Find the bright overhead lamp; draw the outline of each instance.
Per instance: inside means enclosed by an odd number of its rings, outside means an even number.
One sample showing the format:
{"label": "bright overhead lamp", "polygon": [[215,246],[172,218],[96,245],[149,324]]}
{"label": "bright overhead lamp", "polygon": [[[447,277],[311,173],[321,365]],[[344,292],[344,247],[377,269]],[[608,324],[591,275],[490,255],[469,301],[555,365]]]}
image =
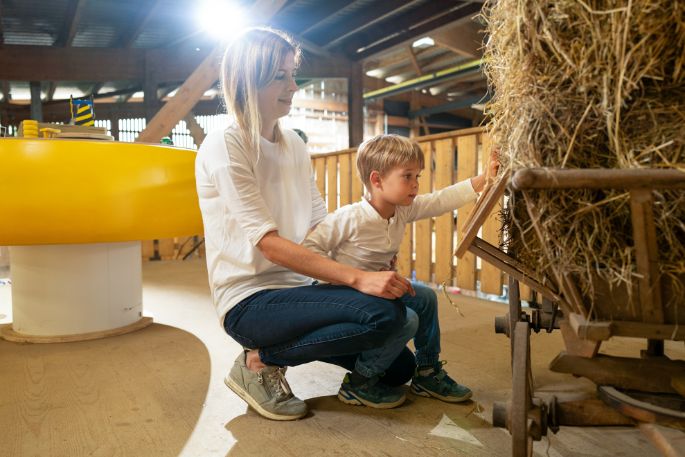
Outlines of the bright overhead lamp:
{"label": "bright overhead lamp", "polygon": [[205,31],[214,38],[218,40],[227,41],[238,35],[247,24],[245,12],[236,1],[228,0],[203,0],[199,3],[196,15],[196,20],[200,29]]}

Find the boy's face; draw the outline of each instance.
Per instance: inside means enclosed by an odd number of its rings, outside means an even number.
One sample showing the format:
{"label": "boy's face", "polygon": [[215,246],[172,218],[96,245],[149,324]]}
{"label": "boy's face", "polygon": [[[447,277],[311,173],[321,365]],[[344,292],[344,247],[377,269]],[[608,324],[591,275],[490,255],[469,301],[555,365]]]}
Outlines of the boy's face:
{"label": "boy's face", "polygon": [[378,193],[378,196],[390,204],[402,206],[408,206],[413,202],[418,193],[419,187],[418,179],[422,170],[417,163],[410,163],[392,169],[384,175],[379,177],[378,181],[378,185],[374,185],[374,191]]}

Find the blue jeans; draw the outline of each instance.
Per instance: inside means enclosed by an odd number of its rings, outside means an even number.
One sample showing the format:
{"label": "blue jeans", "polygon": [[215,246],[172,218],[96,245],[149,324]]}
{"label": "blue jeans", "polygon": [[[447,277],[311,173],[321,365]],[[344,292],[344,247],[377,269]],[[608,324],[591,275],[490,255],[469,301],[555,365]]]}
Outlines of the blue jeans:
{"label": "blue jeans", "polygon": [[433,366],[438,362],[441,349],[440,344],[440,333],[438,313],[437,309],[438,305],[438,300],[435,291],[429,287],[419,283],[412,282],[416,295],[412,297],[406,293],[400,300],[409,310],[413,310],[418,316],[418,327],[414,339],[414,344],[416,351],[416,362],[419,367]]}
{"label": "blue jeans", "polygon": [[[397,338],[398,329],[407,329],[407,309],[400,300],[388,300],[364,294],[348,287],[329,285],[318,285],[283,289],[263,290],[241,301],[227,313],[224,324],[227,333],[244,347],[259,348],[260,356],[264,363],[283,366],[293,366],[317,360],[336,364],[351,369],[350,362],[358,359],[359,354],[367,350],[383,346],[389,339]],[[386,376],[382,381],[392,385],[403,384],[413,375],[415,364],[413,358],[407,355],[408,349],[403,349],[386,370]]]}
{"label": "blue jeans", "polygon": [[404,327],[389,339],[384,346],[362,352],[356,364],[355,369],[364,376],[370,377],[385,370],[406,346],[407,342],[414,338],[417,365],[422,367],[435,365],[439,361],[440,347],[440,333],[437,310],[437,296],[433,289],[416,282],[412,282],[416,294],[413,296],[406,294],[398,300],[407,308],[407,322]]}

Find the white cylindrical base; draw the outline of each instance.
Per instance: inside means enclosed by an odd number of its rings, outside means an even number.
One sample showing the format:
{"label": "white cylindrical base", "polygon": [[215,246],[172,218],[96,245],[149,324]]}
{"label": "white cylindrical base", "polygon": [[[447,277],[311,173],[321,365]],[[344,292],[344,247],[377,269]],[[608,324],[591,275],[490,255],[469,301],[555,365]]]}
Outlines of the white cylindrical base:
{"label": "white cylindrical base", "polygon": [[142,271],[140,242],[87,244],[79,245],[43,245],[11,247],[11,267],[13,322],[12,327],[15,332],[25,335],[42,336],[72,335],[104,331],[126,326],[140,320],[142,316]]}

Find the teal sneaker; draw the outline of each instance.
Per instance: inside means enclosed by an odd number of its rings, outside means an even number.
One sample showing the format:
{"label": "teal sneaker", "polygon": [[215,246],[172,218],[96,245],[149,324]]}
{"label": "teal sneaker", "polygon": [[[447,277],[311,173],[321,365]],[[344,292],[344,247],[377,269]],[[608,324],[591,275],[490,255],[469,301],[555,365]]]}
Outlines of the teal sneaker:
{"label": "teal sneaker", "polygon": [[346,373],[338,393],[338,399],[344,403],[354,405],[363,405],[374,408],[381,409],[388,409],[397,407],[404,403],[406,399],[405,391],[400,387],[394,387],[388,386],[379,381],[379,376],[375,376],[360,384],[352,384],[350,380],[350,373]]}
{"label": "teal sneaker", "polygon": [[419,396],[436,398],[449,403],[456,403],[465,401],[471,398],[473,392],[467,387],[459,384],[449,376],[443,368],[443,366],[446,362],[440,360],[433,368],[432,372],[421,375],[418,370],[412,379],[411,392]]}

